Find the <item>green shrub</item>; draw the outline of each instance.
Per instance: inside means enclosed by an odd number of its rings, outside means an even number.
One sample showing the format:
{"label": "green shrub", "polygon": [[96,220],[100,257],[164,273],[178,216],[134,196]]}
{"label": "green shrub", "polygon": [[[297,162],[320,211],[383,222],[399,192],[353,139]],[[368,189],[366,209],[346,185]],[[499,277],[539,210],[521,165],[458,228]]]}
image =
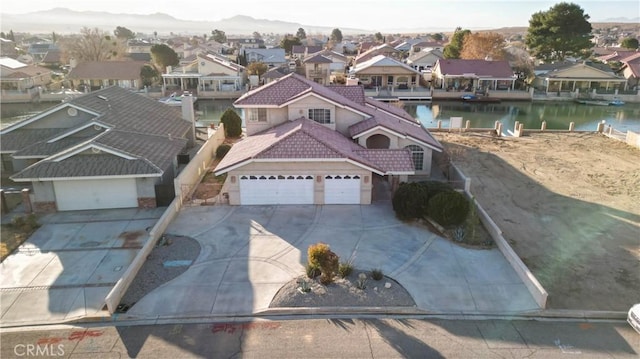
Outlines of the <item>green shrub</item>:
{"label": "green shrub", "polygon": [[383,279],[383,271],[380,269],[376,269],[378,268],[371,270],[371,276],[373,280],[379,281],[379,280]]}
{"label": "green shrub", "polygon": [[331,283],[339,268],[339,257],[331,251],[328,245],[324,243],[317,243],[308,247],[308,264],[319,268],[321,273],[320,276],[320,282],[326,285]]}
{"label": "green shrub", "polygon": [[398,218],[405,220],[425,217],[428,203],[428,192],[427,187],[418,183],[402,183],[394,194],[392,201],[393,208]]}
{"label": "green shrub", "polygon": [[320,268],[316,266],[309,263],[306,264],[305,269],[307,277],[312,279],[315,278],[320,275]]}
{"label": "green shrub", "polygon": [[469,212],[470,205],[466,197],[462,194],[456,191],[440,192],[428,201],[428,214],[431,218],[444,227],[460,225],[465,221]]}
{"label": "green shrub", "polygon": [[353,266],[351,263],[345,262],[341,262],[338,268],[338,273],[341,278],[345,278],[351,274],[353,270]]}
{"label": "green shrub", "polygon": [[221,117],[220,121],[224,126],[225,136],[232,138],[240,137],[242,133],[242,120],[238,114],[232,109],[228,107],[225,111]]}
{"label": "green shrub", "polygon": [[455,189],[451,185],[445,182],[437,181],[423,181],[418,183],[427,188],[427,195],[429,200],[439,193],[450,191],[452,191]]}
{"label": "green shrub", "polygon": [[228,153],[231,148],[232,147],[228,144],[221,144],[216,150],[216,158],[218,159],[222,159]]}

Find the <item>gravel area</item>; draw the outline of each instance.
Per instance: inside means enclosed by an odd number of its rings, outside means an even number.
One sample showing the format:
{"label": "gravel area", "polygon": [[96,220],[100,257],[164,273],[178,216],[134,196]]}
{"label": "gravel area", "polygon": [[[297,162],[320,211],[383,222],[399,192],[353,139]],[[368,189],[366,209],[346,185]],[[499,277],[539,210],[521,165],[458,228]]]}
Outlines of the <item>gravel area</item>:
{"label": "gravel area", "polygon": [[[352,274],[343,279],[336,279],[334,283],[327,286],[320,284],[319,278],[311,279],[305,276],[301,276],[284,285],[274,297],[269,308],[291,307],[379,307],[406,306],[411,307],[416,305],[410,294],[396,281],[386,276],[381,280],[377,281],[371,279],[367,272],[354,270]],[[366,273],[368,277],[365,290],[358,289],[355,284],[359,273]],[[311,292],[305,293],[298,290],[300,280],[306,280],[311,288]],[[388,282],[390,288],[384,287]]]}
{"label": "gravel area", "polygon": [[200,254],[201,248],[197,240],[188,237],[166,234],[158,242],[152,251],[136,276],[122,299],[118,309],[121,312],[125,312],[144,296],[156,288],[185,272]]}

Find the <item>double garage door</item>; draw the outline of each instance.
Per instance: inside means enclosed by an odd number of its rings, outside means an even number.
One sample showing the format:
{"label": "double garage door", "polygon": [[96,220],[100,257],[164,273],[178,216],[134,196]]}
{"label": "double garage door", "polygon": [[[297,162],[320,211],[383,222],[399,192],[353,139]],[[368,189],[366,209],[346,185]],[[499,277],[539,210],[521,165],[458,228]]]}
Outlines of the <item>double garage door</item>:
{"label": "double garage door", "polygon": [[[240,204],[245,205],[292,204],[314,204],[314,175],[242,175],[239,180],[240,192]],[[326,175],[324,179],[325,185],[324,204],[360,204],[360,177],[356,175]]]}
{"label": "double garage door", "polygon": [[53,184],[55,192],[58,211],[118,208],[123,208],[138,207],[136,183],[134,179],[111,179],[107,180],[65,181],[54,181]]}

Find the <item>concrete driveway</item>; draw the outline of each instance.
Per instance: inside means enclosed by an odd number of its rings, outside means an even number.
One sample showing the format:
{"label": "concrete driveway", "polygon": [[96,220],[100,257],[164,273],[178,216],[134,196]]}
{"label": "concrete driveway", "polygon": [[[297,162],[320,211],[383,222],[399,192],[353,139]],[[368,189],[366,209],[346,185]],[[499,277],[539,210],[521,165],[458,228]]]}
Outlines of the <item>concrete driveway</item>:
{"label": "concrete driveway", "polygon": [[0,281],[1,316],[0,325],[5,326],[36,324],[67,321],[93,315],[102,311],[106,295],[125,271],[146,239],[146,230],[154,225],[165,209],[159,208],[151,210],[131,209],[62,212],[43,216],[39,220],[41,227],[23,244],[0,264],[2,274]]}
{"label": "concrete driveway", "polygon": [[480,250],[463,248],[435,235],[422,226],[403,223],[396,219],[389,202],[385,201],[368,206],[350,205],[320,206],[208,206],[184,208],[167,230],[168,234],[182,235],[196,239],[202,247],[200,255],[186,272],[152,291],[128,310],[127,316],[148,318],[181,316],[244,315],[265,311],[277,291],[287,282],[304,273],[308,245],[324,241],[343,260],[353,257],[356,270],[382,269],[385,274],[395,279],[409,291],[420,309],[433,313],[516,313],[539,309],[529,292],[498,249]]}

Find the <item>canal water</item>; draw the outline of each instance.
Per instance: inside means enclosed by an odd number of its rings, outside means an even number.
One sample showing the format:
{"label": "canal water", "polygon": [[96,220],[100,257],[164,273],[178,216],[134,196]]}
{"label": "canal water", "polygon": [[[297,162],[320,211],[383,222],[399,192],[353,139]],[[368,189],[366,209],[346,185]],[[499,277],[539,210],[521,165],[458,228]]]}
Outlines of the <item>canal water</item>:
{"label": "canal water", "polygon": [[[640,104],[627,104],[619,107],[611,106],[584,105],[571,102],[527,102],[477,103],[466,103],[454,101],[428,103],[416,102],[404,102],[404,109],[428,128],[436,128],[438,120],[442,120],[442,126],[448,129],[450,117],[462,117],[464,122],[469,119],[472,128],[493,128],[495,121],[501,121],[505,132],[513,129],[516,121],[523,123],[525,129],[539,129],[543,121],[547,122],[547,129],[568,129],[570,122],[575,122],[576,130],[596,130],[597,124],[603,121],[617,130],[624,132],[628,130],[640,132]],[[241,115],[241,111],[232,107],[233,100],[198,100],[195,105],[199,126],[208,126],[212,123],[218,124],[221,115],[227,108],[231,108]],[[3,127],[38,113],[59,103],[41,103],[37,104],[5,104],[1,106],[1,114],[0,121]]]}

